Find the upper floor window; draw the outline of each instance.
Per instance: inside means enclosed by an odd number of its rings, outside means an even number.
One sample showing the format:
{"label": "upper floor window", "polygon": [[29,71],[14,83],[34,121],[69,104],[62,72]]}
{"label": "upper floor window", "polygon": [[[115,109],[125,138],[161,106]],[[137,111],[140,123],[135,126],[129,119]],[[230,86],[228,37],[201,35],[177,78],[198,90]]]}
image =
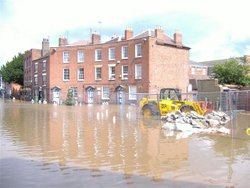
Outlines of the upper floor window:
{"label": "upper floor window", "polygon": [[95,80],[101,80],[102,78],[102,67],[95,67]]}
{"label": "upper floor window", "polygon": [[206,68],[203,68],[202,71],[202,75],[206,75],[207,71],[206,72]]}
{"label": "upper floor window", "polygon": [[102,99],[106,99],[106,100],[110,99],[110,88],[108,87],[102,87]]}
{"label": "upper floor window", "polygon": [[95,61],[101,61],[102,59],[102,50],[100,49],[96,49],[95,52]]}
{"label": "upper floor window", "polygon": [[121,51],[122,55],[121,53],[122,59],[128,59],[128,46],[122,46]]}
{"label": "upper floor window", "polygon": [[78,54],[77,59],[78,57],[78,63],[80,63],[84,62],[84,54],[83,50],[78,50]]}
{"label": "upper floor window", "polygon": [[63,54],[63,63],[69,63],[69,52],[68,51],[64,51]]}
{"label": "upper floor window", "polygon": [[45,86],[46,86],[46,73],[42,75],[42,85]]}
{"label": "upper floor window", "polygon": [[109,65],[109,80],[115,80],[115,65]]}
{"label": "upper floor window", "polygon": [[78,80],[80,81],[84,80],[84,68],[79,68],[78,71]]}
{"label": "upper floor window", "polygon": [[43,71],[46,71],[46,61],[43,61],[42,68]]}
{"label": "upper floor window", "polygon": [[142,77],[142,68],[141,64],[135,64],[135,79],[141,79]]}
{"label": "upper floor window", "polygon": [[109,60],[115,60],[115,48],[113,47],[114,48],[109,48]]}
{"label": "upper floor window", "polygon": [[141,44],[136,44],[135,47],[135,57],[142,57],[142,53]]}
{"label": "upper floor window", "polygon": [[63,69],[63,81],[69,81],[70,79],[70,70],[68,69]]}
{"label": "upper floor window", "polygon": [[34,66],[35,66],[34,69],[34,73],[38,73],[38,63],[35,63]]}
{"label": "upper floor window", "polygon": [[195,73],[195,67],[192,67],[191,70],[191,74],[194,75]]}
{"label": "upper floor window", "polygon": [[128,78],[128,66],[127,65],[123,65],[122,68],[122,80],[127,80]]}

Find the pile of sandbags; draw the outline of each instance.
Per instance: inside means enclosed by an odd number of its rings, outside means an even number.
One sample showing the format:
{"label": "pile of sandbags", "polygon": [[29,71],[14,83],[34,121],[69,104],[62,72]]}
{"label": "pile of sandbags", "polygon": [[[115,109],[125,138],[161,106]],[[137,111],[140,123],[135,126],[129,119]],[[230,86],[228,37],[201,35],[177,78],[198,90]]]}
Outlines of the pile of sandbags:
{"label": "pile of sandbags", "polygon": [[189,132],[193,134],[194,133],[198,133],[203,132],[212,133],[217,132],[225,134],[230,134],[230,129],[229,129],[225,127],[226,123],[230,120],[229,116],[226,113],[222,112],[218,112],[214,111],[204,116],[202,116],[193,111],[186,113],[178,111],[175,111],[164,116],[160,118],[165,122],[162,128],[166,130],[173,131]]}

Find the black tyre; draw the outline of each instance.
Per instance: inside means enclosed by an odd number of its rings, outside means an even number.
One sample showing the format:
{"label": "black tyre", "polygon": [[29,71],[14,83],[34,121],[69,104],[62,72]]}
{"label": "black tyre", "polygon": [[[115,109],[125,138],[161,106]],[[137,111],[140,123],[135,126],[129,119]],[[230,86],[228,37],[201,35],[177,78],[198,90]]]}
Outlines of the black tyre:
{"label": "black tyre", "polygon": [[183,105],[182,107],[181,105],[180,111],[186,113],[193,111],[195,111],[193,107],[194,106],[187,105]]}
{"label": "black tyre", "polygon": [[158,114],[157,110],[153,107],[155,106],[149,105],[147,105],[142,108],[142,113],[144,117],[149,117],[154,116]]}

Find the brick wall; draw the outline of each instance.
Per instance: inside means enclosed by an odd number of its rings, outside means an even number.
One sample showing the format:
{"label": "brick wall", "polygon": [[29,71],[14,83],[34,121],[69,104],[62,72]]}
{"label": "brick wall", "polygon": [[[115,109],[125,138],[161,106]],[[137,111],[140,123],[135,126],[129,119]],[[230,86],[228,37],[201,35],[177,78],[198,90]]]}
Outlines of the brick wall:
{"label": "brick wall", "polygon": [[173,47],[169,46],[157,45],[155,39],[151,39],[149,46],[150,46],[149,53],[150,51],[149,78],[150,81],[149,86],[149,93],[159,93],[161,88],[177,88],[181,90],[181,92],[186,92],[188,84],[188,70],[189,54],[189,50],[186,49]]}

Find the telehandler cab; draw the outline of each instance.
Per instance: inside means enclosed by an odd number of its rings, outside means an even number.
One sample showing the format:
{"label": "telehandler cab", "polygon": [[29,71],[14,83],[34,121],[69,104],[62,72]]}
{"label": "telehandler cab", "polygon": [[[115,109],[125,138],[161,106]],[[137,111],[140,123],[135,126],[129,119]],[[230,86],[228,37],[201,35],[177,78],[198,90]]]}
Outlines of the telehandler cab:
{"label": "telehandler cab", "polygon": [[142,98],[140,101],[140,109],[143,115],[148,117],[149,116],[159,115],[162,116],[166,115],[168,113],[179,110],[182,112],[186,112],[195,111],[200,115],[204,115],[206,113],[206,109],[202,109],[199,103],[197,102],[193,102],[189,101],[181,100],[181,96],[179,90],[174,88],[164,88],[160,90],[160,94],[158,99],[154,98]]}

